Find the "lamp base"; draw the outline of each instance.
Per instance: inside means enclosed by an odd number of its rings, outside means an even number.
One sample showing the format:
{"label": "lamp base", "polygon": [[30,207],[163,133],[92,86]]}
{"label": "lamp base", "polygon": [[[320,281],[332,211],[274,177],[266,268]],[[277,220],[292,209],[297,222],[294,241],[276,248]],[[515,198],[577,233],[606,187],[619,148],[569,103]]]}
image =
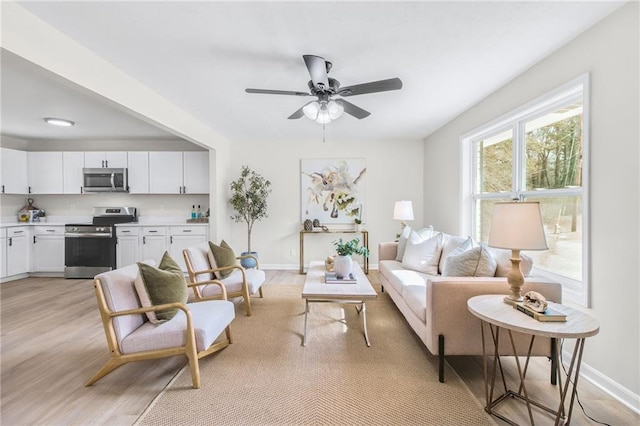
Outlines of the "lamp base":
{"label": "lamp base", "polygon": [[518,299],[514,299],[510,297],[512,296],[506,296],[503,298],[503,302],[510,305],[514,305],[518,302],[522,302],[523,300],[522,296]]}

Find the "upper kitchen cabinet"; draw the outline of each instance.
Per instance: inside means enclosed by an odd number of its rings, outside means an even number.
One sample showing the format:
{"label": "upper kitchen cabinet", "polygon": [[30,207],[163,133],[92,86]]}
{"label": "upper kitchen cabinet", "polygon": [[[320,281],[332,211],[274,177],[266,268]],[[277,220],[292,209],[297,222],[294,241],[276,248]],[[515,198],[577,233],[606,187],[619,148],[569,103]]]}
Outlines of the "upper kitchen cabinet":
{"label": "upper kitchen cabinet", "polygon": [[84,152],[84,167],[89,168],[128,168],[127,156],[127,152],[120,152],[115,151],[111,152]]}
{"label": "upper kitchen cabinet", "polygon": [[27,152],[28,166],[28,173],[29,193],[34,194],[63,194],[63,156],[62,152],[46,152]]}
{"label": "upper kitchen cabinet", "polygon": [[209,180],[209,151],[190,151],[188,152],[183,152],[183,163],[184,193],[203,194],[208,194],[210,185]]}
{"label": "upper kitchen cabinet", "polygon": [[26,152],[7,148],[0,148],[0,163],[1,167],[0,176],[1,193],[8,194],[28,194],[28,178],[27,169],[28,161]]}
{"label": "upper kitchen cabinet", "polygon": [[147,194],[150,192],[149,181],[149,153],[145,151],[145,152],[127,152],[128,166],[128,173],[129,193],[134,194]]}
{"label": "upper kitchen cabinet", "polygon": [[150,193],[159,194],[194,194],[198,193],[203,194],[209,193],[209,151],[194,151],[192,152],[149,152],[149,183]]}
{"label": "upper kitchen cabinet", "polygon": [[79,194],[83,193],[83,174],[82,170],[84,166],[84,152],[63,152],[63,190],[64,194]]}

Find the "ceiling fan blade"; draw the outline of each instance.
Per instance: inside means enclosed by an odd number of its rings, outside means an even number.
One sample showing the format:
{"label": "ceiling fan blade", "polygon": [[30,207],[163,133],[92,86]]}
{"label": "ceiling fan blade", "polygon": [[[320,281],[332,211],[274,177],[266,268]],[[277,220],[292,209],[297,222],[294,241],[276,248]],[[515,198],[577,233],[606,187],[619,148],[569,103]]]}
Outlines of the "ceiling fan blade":
{"label": "ceiling fan blade", "polygon": [[287,118],[290,119],[298,119],[305,115],[304,114],[303,110],[304,106],[303,106]]}
{"label": "ceiling fan blade", "polygon": [[329,88],[328,76],[327,71],[327,65],[325,59],[321,57],[313,55],[303,55],[304,60],[312,81],[315,88],[321,90],[325,90]]}
{"label": "ceiling fan blade", "polygon": [[371,113],[343,99],[336,101],[342,104],[344,108],[344,112],[345,112],[359,119],[367,118]]}
{"label": "ceiling fan blade", "polygon": [[244,90],[248,93],[263,94],[291,95],[300,96],[312,96],[308,93],[304,92],[290,91],[279,90],[257,89],[248,88]]}
{"label": "ceiling fan blade", "polygon": [[383,80],[360,84],[340,88],[337,94],[344,97],[372,93],[388,91],[394,90],[398,90],[402,88],[402,81],[398,78],[394,78]]}

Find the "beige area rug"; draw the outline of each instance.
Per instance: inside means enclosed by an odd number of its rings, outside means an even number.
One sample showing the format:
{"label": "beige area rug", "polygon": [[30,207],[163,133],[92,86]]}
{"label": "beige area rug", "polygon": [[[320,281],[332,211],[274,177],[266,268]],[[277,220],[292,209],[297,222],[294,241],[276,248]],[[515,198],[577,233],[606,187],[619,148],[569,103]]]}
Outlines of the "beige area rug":
{"label": "beige area rug", "polygon": [[495,425],[452,368],[447,366],[446,383],[438,383],[437,357],[431,355],[413,333],[386,293],[380,293],[376,300],[367,302],[367,318],[371,347],[366,346],[362,332],[361,318],[354,306],[329,303],[312,304],[308,324],[307,347],[301,346],[304,322],[304,302],[301,298],[302,285],[271,285],[264,288],[265,299],[252,299],[253,317],[246,317],[240,306],[232,326],[233,344],[216,354],[201,360],[202,388],[192,389],[188,367],[183,368],[165,390],[154,401],[136,423],[142,425],[395,425]]}

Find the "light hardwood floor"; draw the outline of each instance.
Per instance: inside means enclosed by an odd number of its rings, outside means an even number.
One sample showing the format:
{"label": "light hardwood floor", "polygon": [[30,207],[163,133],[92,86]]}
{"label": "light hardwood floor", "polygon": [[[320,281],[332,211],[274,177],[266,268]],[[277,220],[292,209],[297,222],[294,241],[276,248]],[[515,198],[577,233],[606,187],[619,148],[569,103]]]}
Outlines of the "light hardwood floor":
{"label": "light hardwood floor", "polygon": [[[186,362],[183,356],[129,364],[122,367],[88,388],[82,384],[101,367],[108,357],[107,349],[96,303],[91,280],[68,280],[52,278],[29,278],[0,285],[1,355],[1,392],[0,425],[131,425]],[[640,425],[640,417],[587,382],[582,380],[579,387],[581,401],[590,415],[611,425]],[[484,390],[480,357],[451,357],[447,360],[464,381],[480,403],[484,404]],[[548,384],[548,367],[546,359],[536,359],[530,371],[532,392],[543,395],[547,404],[557,400],[557,390]],[[294,271],[267,271],[267,285],[304,283],[304,276]],[[504,407],[502,411],[522,424],[528,424],[525,407],[515,402]],[[585,417],[580,407],[575,406],[572,425],[594,424]],[[376,288],[380,290],[377,272],[372,270],[368,276]],[[506,368],[509,374],[515,373],[515,367],[507,362]],[[548,419],[543,416],[542,425]]]}

